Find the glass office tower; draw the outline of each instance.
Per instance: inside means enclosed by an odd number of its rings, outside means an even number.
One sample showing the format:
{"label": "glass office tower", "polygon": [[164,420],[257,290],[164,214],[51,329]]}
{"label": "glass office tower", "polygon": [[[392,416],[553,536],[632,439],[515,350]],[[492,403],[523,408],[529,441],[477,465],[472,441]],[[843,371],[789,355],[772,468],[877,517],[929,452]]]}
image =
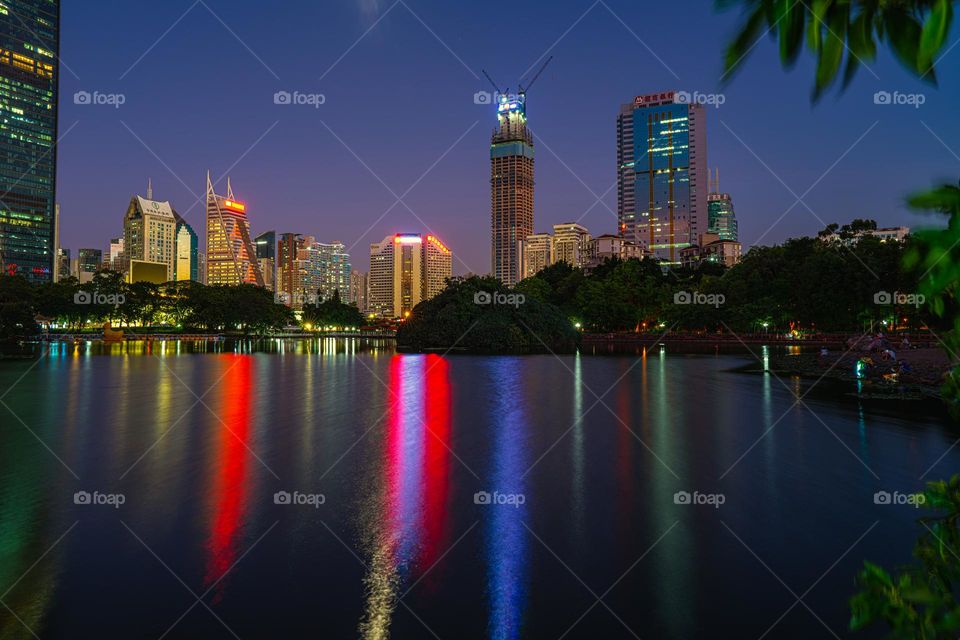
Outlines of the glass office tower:
{"label": "glass office tower", "polygon": [[56,161],[59,28],[60,0],[4,0],[0,5],[0,258],[5,274],[21,274],[34,282],[51,281],[53,274],[53,262],[56,251],[54,222]]}

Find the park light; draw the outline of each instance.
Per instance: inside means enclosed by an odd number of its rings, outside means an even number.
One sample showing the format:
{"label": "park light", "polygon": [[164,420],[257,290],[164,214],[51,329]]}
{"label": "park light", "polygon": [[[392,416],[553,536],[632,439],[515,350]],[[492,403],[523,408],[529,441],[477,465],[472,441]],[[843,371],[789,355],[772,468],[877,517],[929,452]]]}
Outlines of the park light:
{"label": "park light", "polygon": [[581,329],[582,325],[580,322],[576,322],[574,325],[577,330]]}

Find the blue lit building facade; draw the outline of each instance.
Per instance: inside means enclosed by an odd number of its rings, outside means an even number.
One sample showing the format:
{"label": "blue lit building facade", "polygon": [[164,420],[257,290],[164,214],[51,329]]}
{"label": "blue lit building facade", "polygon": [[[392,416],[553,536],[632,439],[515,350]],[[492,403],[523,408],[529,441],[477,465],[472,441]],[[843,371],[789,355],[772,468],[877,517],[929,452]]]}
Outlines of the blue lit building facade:
{"label": "blue lit building facade", "polygon": [[55,253],[55,186],[57,126],[58,71],[60,1],[56,0],[5,0],[0,6],[0,259],[5,273],[23,275],[34,283],[52,281]]}
{"label": "blue lit building facade", "polygon": [[717,235],[722,240],[739,241],[738,234],[738,226],[731,197],[725,193],[710,193],[708,197],[708,233]]}
{"label": "blue lit building facade", "polygon": [[617,121],[618,163],[618,215],[620,236],[640,246],[645,253],[669,265],[679,265],[681,250],[696,242],[700,233],[705,231],[707,212],[706,132],[704,111],[701,105],[678,102],[673,91],[637,96],[632,103],[622,105]]}

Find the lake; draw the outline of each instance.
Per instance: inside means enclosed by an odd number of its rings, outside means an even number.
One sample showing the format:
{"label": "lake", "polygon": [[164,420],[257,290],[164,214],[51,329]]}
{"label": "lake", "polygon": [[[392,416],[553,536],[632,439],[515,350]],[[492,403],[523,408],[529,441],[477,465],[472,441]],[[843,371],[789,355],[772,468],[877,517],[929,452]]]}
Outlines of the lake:
{"label": "lake", "polygon": [[682,355],[657,348],[642,354],[496,357],[395,354],[390,342],[332,340],[249,343],[55,344],[37,361],[0,361],[0,599],[0,638],[644,638],[848,638],[849,598],[864,558],[890,567],[907,562],[920,529],[909,495],[960,468],[956,431],[941,416],[867,409],[854,398],[806,392],[812,382],[731,372],[752,354]]}

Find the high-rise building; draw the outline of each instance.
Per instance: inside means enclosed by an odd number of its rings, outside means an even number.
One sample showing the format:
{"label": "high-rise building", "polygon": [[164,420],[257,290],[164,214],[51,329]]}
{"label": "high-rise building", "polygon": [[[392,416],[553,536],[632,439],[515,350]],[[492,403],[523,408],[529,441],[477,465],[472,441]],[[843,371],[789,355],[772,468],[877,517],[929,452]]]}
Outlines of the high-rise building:
{"label": "high-rise building", "polygon": [[491,221],[492,243],[491,247],[492,275],[511,287],[522,278],[522,243],[534,230],[534,150],[532,133],[527,127],[524,96],[500,95],[497,104],[498,127],[493,132],[490,151],[491,163]]}
{"label": "high-rise building", "polygon": [[671,265],[680,264],[680,250],[695,243],[707,224],[706,124],[704,106],[676,100],[674,91],[637,96],[632,103],[622,105],[617,119],[618,217],[620,235],[652,253],[654,258]]}
{"label": "high-rise building", "polygon": [[58,129],[58,69],[60,14],[60,0],[4,0],[0,7],[0,75],[0,207],[0,262],[4,273],[22,275],[34,282],[50,282],[54,275],[54,260],[57,255],[55,196]]}
{"label": "high-rise building", "polygon": [[122,236],[118,238],[111,238],[108,247],[104,254],[104,268],[116,271],[123,272],[124,240]]}
{"label": "high-rise building", "polygon": [[350,275],[352,267],[345,245],[338,240],[331,243],[316,243],[317,254],[319,261],[319,289],[320,297],[324,300],[330,299],[335,292],[339,292],[341,300],[346,300],[349,294],[350,282]]}
{"label": "high-rise building", "polygon": [[369,296],[369,281],[368,274],[360,271],[352,270],[350,276],[350,293],[347,301],[355,305],[362,312],[366,313],[369,308],[368,304]]}
{"label": "high-rise building", "polygon": [[590,256],[590,235],[585,227],[576,223],[561,223],[553,226],[554,263],[563,261],[574,267],[582,267],[588,263]]}
{"label": "high-rise building", "polygon": [[426,240],[418,233],[398,233],[370,246],[369,299],[369,310],[378,315],[389,318],[405,318],[418,303],[442,291],[452,274],[452,253],[436,236],[428,235]]}
{"label": "high-rise building", "polygon": [[423,283],[422,294],[424,300],[430,299],[437,295],[445,289],[448,281],[452,276],[452,254],[448,247],[438,238],[433,235],[427,235],[426,240],[423,245]]}
{"label": "high-rise building", "polygon": [[187,280],[199,282],[199,257],[198,236],[189,224],[181,217],[177,215],[175,242],[174,280],[181,281]]}
{"label": "high-rise building", "polygon": [[94,273],[100,270],[102,262],[102,251],[98,249],[84,248],[78,249],[79,270],[83,272]]}
{"label": "high-rise building", "polygon": [[297,299],[302,293],[303,266],[299,257],[304,244],[304,239],[300,234],[292,233],[283,233],[277,243],[276,262],[277,299],[294,308],[302,307],[302,302]]}
{"label": "high-rise building", "polygon": [[547,233],[530,234],[524,241],[523,248],[523,270],[522,274],[524,278],[532,277],[545,268],[554,263],[554,240],[553,236]]}
{"label": "high-rise building", "polygon": [[709,192],[707,197],[708,219],[707,233],[715,234],[722,240],[738,241],[738,226],[733,204],[730,194],[720,192],[719,185],[719,169],[716,169],[715,177],[711,180],[708,173]]}
{"label": "high-rise building", "polygon": [[129,281],[135,281],[135,271],[147,272],[142,269],[134,270],[134,263],[148,263],[151,281],[160,278],[160,264],[166,271],[166,278],[160,281],[170,281],[175,273],[175,243],[177,216],[169,201],[158,201],[151,199],[152,189],[148,187],[148,198],[133,196],[124,217],[124,259],[123,270],[127,275]]}
{"label": "high-rise building", "polygon": [[71,252],[69,248],[58,248],[58,266],[57,270],[59,281],[65,280],[71,276]]}
{"label": "high-rise building", "polygon": [[256,236],[254,240],[256,255],[259,264],[263,275],[266,288],[271,291],[277,291],[277,284],[276,280],[277,272],[276,260],[277,242],[275,231],[267,231]]}
{"label": "high-rise building", "polygon": [[207,205],[206,214],[206,280],[208,285],[238,285],[244,283],[256,284],[262,288],[265,284],[251,236],[246,204],[235,199],[229,177],[227,183],[227,195],[223,196],[216,194],[208,171],[206,190]]}

